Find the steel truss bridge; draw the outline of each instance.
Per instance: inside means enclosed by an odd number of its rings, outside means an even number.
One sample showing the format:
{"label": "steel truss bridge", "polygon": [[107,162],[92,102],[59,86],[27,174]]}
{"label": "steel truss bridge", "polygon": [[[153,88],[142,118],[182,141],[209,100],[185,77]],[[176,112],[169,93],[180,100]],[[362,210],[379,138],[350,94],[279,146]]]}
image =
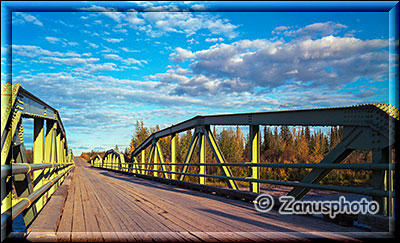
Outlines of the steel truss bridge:
{"label": "steel truss bridge", "polygon": [[[394,188],[394,165],[393,150],[396,144],[395,134],[399,121],[399,110],[391,105],[379,104],[367,104],[344,107],[251,113],[198,116],[154,133],[135,149],[129,158],[110,148],[103,157],[97,156],[85,161],[81,158],[74,158],[67,145],[66,134],[58,111],[24,89],[18,84],[12,85],[8,83],[1,87],[2,93],[1,124],[2,236],[17,237],[12,227],[13,221],[18,215],[22,215],[29,232],[22,235],[33,241],[48,237],[55,240],[92,240],[99,241],[116,240],[145,241],[149,240],[190,241],[246,240],[261,241],[268,239],[299,239],[321,237],[336,239],[352,239],[361,237],[390,237],[393,218]],[[283,186],[292,188],[286,194],[300,200],[313,189],[320,191],[331,191],[369,196],[379,204],[378,215],[340,215],[340,225],[310,216],[280,215],[275,211],[265,214],[256,213],[253,203],[261,192],[260,186],[264,184]],[[260,127],[265,125],[282,126],[343,126],[342,140],[318,163],[260,163]],[[249,126],[250,162],[227,162],[210,126]],[[372,170],[372,186],[344,186],[320,184],[331,170]],[[280,181],[260,177],[260,167],[311,169],[301,181]],[[33,119],[33,162],[27,161],[23,137],[23,119]],[[176,135],[180,133],[195,129],[183,161],[177,161]],[[341,163],[354,150],[372,151],[372,161],[368,163]],[[170,162],[166,162],[160,143],[161,138],[170,138]],[[244,167],[249,173],[244,178],[233,175],[231,167]],[[225,182],[227,187],[208,186],[206,178],[216,178]],[[217,163],[206,162],[206,142],[211,148]],[[373,233],[354,227],[353,222],[369,224]],[[206,167],[218,167],[222,174],[206,174]],[[198,177],[198,183],[184,181],[187,176]],[[237,185],[239,181],[247,183],[249,189],[244,190]],[[199,161],[193,162],[192,158],[197,146]],[[188,167],[198,167],[198,173],[188,173]],[[280,201],[275,197],[275,205],[280,205]]]}

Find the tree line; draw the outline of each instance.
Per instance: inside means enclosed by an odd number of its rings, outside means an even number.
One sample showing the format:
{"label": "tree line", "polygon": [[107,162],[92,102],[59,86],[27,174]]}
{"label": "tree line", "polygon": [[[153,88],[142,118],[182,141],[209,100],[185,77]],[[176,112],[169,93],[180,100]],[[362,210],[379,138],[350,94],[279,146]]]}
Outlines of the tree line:
{"label": "tree line", "polygon": [[[341,141],[343,132],[342,127],[331,127],[326,133],[319,130],[313,130],[307,126],[303,127],[281,126],[261,126],[260,129],[262,136],[260,147],[260,157],[261,163],[318,163]],[[214,125],[212,131],[225,158],[226,162],[250,162],[250,150],[249,137],[244,135],[240,126],[223,128],[218,133]],[[369,185],[371,181],[371,172],[362,170],[333,170],[323,179],[322,183],[327,184],[364,184]],[[260,167],[260,176],[263,179],[282,180],[300,180],[312,169],[288,168],[274,168]],[[130,155],[134,150],[138,146],[151,134],[160,130],[159,126],[151,127],[146,127],[142,121],[137,121],[132,136],[129,147],[120,152],[126,155],[126,159],[130,159]],[[193,130],[189,130],[176,135],[176,162],[183,163],[193,135]],[[357,151],[352,152],[343,163],[355,163],[372,162],[371,151]],[[169,136],[160,139],[159,141],[165,162],[171,162],[170,150],[171,142]],[[233,176],[245,177],[249,176],[250,169],[246,167],[231,166]],[[212,163],[217,161],[208,143],[206,141],[206,162]],[[206,174],[222,174],[218,166],[206,166]],[[223,185],[224,184],[221,180],[212,178],[207,178],[207,184]],[[198,146],[196,146],[191,162],[199,162]],[[198,173],[199,166],[190,166],[187,173]],[[186,180],[194,182],[198,181],[197,177],[186,176]],[[85,154],[88,158],[97,153],[93,152]],[[239,186],[244,187],[249,185],[245,183],[238,182]],[[145,157],[147,162],[149,148],[147,148]],[[183,166],[178,166],[178,172]],[[139,154],[138,162],[141,162]],[[170,170],[170,165],[166,167]]]}

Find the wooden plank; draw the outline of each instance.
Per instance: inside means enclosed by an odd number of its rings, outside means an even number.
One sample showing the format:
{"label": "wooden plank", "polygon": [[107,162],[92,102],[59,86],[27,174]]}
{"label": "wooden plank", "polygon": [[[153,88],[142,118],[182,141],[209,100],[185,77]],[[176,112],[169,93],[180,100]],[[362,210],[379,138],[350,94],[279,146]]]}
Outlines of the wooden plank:
{"label": "wooden plank", "polygon": [[82,202],[82,190],[81,192],[82,182],[81,175],[78,170],[77,172],[79,172],[75,175],[76,179],[74,195],[74,205],[72,226],[72,230],[71,241],[76,242],[86,242],[87,240],[85,221]]}
{"label": "wooden plank", "polygon": [[201,242],[201,240],[188,232],[177,232],[177,234],[178,234],[187,241],[194,242]]}
{"label": "wooden plank", "polygon": [[[283,216],[273,210],[267,214],[263,214],[256,212],[252,204],[205,193],[183,189],[114,172],[92,168],[83,160],[77,158],[74,180],[70,189],[75,192],[68,196],[65,206],[64,213],[72,211],[73,217],[62,216],[58,231],[67,228],[68,222],[74,222],[70,229],[74,231],[71,240],[78,240],[97,241],[186,241],[251,241],[277,240],[282,239],[290,241],[321,236],[333,239],[352,239],[345,237],[336,237],[342,231],[363,231],[353,227],[344,227],[310,217],[291,215]],[[76,234],[74,225],[81,220],[84,224],[84,234]],[[327,234],[317,234],[321,231],[329,232],[333,229],[338,232]],[[313,231],[313,234],[301,233]],[[300,232],[297,235],[290,232]]]}
{"label": "wooden plank", "polygon": [[71,175],[67,175],[67,178],[62,184],[53,194],[50,199],[37,217],[33,222],[27,231],[34,232],[56,232],[62,215],[65,203],[68,193],[70,185],[71,179]]}
{"label": "wooden plank", "polygon": [[93,192],[87,188],[89,185],[85,183],[82,183],[81,192],[83,206],[85,221],[85,226],[87,234],[88,239],[88,242],[102,242],[103,238],[101,234],[96,234],[95,236],[94,232],[100,232],[96,216],[96,213],[97,205],[94,204],[92,198],[93,198],[92,194]]}
{"label": "wooden plank", "polygon": [[[147,194],[144,198],[144,195],[136,192],[130,187],[125,186],[124,191],[128,193],[128,196],[132,197],[132,201],[138,201],[141,203],[138,205],[144,212],[143,207],[147,206],[151,209],[149,214],[153,211],[167,212],[166,214],[160,213],[159,221],[164,219],[169,220],[165,223],[172,223],[177,225],[188,231],[200,230],[200,228],[205,229],[205,228],[211,231],[216,231],[215,226],[207,223],[207,219],[203,217],[203,219],[199,221],[198,219],[201,218],[201,214],[194,213],[193,210],[188,210],[184,208],[176,207],[176,204],[168,204],[168,202],[164,200],[159,198],[155,195],[151,195],[150,198]],[[120,186],[122,187],[124,183],[123,182],[115,186]],[[174,231],[181,231],[183,230],[178,228]],[[223,230],[225,231],[229,228],[227,227]],[[155,204],[150,202],[158,202]],[[178,217],[182,215],[184,217]]]}
{"label": "wooden plank", "polygon": [[[97,186],[103,184],[100,182],[96,185],[93,184],[92,180],[93,175],[91,173],[87,173],[83,170],[84,166],[82,166],[82,161],[78,159],[77,164],[79,169],[79,173],[85,174],[83,175],[81,183],[84,184],[88,191],[90,191],[90,196],[91,196],[90,200],[94,209],[96,209],[91,213],[95,212],[94,216],[98,223],[99,231],[101,235],[102,240],[107,242],[112,241],[117,241],[114,239],[119,239],[114,232],[118,230],[114,221],[110,219],[105,212],[102,203],[97,194],[100,193],[96,190]],[[95,237],[92,233],[89,237]],[[87,240],[93,240],[92,238]]]}
{"label": "wooden plank", "polygon": [[210,235],[208,231],[208,233],[206,232],[190,232],[190,234],[191,234],[202,241],[209,242],[222,242],[216,238],[215,237],[215,236]]}
{"label": "wooden plank", "polygon": [[[76,181],[72,175],[70,186],[64,206],[62,215],[56,233],[57,241],[66,242],[72,241],[71,240],[72,225],[73,217],[74,198],[75,192],[75,187]],[[76,170],[74,168],[74,175]]]}
{"label": "wooden plank", "polygon": [[[138,217],[142,225],[146,225],[146,229],[152,231],[173,231],[182,230],[183,228],[177,225],[170,221],[165,222],[165,218],[162,216],[165,210],[156,207],[147,200],[143,198],[136,196],[138,195],[127,194],[124,201],[121,197],[120,199],[121,205],[128,199],[126,202],[132,210],[132,212],[135,212],[135,217]],[[125,192],[130,189],[126,187]],[[116,197],[120,197],[120,195],[116,195]],[[129,230],[134,230],[133,228]]]}
{"label": "wooden plank", "polygon": [[[158,231],[163,230],[168,231],[172,230],[160,223],[158,218],[154,219],[154,216],[149,216],[153,214],[150,209],[145,209],[143,205],[137,203],[136,199],[131,197],[131,195],[127,194],[125,190],[126,188],[116,186],[115,184],[109,182],[107,186],[112,187],[107,189],[111,192],[107,195],[119,202],[118,207],[114,207],[113,209],[120,212],[115,215],[123,215],[123,219],[129,218],[131,219],[127,222],[133,222],[134,228],[128,228],[127,231],[145,230],[150,231]],[[104,202],[108,202],[108,197],[104,197]],[[141,227],[134,222],[140,222]],[[130,214],[126,214],[126,212],[131,212]],[[130,218],[133,215],[134,218]]]}

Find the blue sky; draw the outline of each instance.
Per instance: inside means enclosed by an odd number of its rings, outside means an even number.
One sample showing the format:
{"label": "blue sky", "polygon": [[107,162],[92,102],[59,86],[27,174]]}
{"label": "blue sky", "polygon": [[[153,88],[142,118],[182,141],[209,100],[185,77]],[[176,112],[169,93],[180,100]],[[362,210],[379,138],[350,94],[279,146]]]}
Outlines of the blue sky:
{"label": "blue sky", "polygon": [[[13,12],[12,17],[12,62],[13,82],[18,82],[28,90],[59,110],[66,129],[70,147],[79,155],[81,151],[110,149],[117,144],[121,149],[128,146],[136,120],[143,120],[146,125],[166,127],[200,114],[211,114],[342,106],[373,102],[389,103],[389,93],[392,88],[389,84],[389,45],[393,45],[393,41],[389,36],[389,26],[388,12],[326,12],[322,13],[242,12],[135,12],[134,6],[163,10],[174,9],[174,3],[135,2],[129,12],[115,12],[100,5],[93,5],[81,8],[84,12]],[[207,3],[188,2],[186,6],[199,10],[207,8]],[[2,45],[2,65],[7,50]]]}

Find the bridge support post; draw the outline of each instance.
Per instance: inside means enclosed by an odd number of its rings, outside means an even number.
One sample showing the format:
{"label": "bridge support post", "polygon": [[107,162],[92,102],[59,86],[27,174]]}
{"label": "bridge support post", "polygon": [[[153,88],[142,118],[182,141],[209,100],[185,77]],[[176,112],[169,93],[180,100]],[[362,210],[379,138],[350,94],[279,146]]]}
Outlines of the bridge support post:
{"label": "bridge support post", "polygon": [[[260,134],[259,125],[250,125],[250,157],[251,163],[255,164],[260,163]],[[251,178],[254,179],[260,179],[260,168],[254,166],[250,168],[251,174]],[[260,186],[258,182],[250,182],[250,191],[256,193],[260,193]]]}
{"label": "bridge support post", "polygon": [[53,161],[53,156],[54,150],[52,146],[53,142],[54,126],[56,125],[54,121],[50,120],[47,120],[46,123],[46,128],[45,147],[45,155],[44,159],[46,163],[52,163]]}
{"label": "bridge support post", "polygon": [[[171,137],[171,164],[172,162],[171,168],[171,172],[176,172],[176,164],[175,166],[176,160],[176,134],[172,134]],[[176,180],[177,178],[176,174],[172,173],[171,175],[171,179]]]}
{"label": "bridge support post", "polygon": [[[391,171],[385,170],[377,170],[373,171],[372,180],[372,185],[373,189],[390,191],[392,182],[391,177]],[[372,160],[374,164],[384,163],[386,164],[391,163],[391,149],[387,147],[381,150],[372,150]],[[378,202],[379,206],[379,210],[378,214],[386,216],[391,216],[392,210],[392,199],[389,197],[371,197],[374,201]]]}
{"label": "bridge support post", "polygon": [[[154,146],[154,161],[153,170],[159,170],[159,165],[157,164],[158,162],[158,149],[156,144],[152,145]],[[157,177],[158,176],[158,172],[157,171],[153,171],[153,176]]]}
{"label": "bridge support post", "polygon": [[[33,162],[34,164],[38,164],[43,163],[44,159],[44,119],[43,119],[38,118],[34,119],[34,134],[33,155]],[[38,189],[44,184],[40,177],[44,177],[44,170],[39,170],[37,171],[33,171],[33,173],[34,191]],[[43,199],[38,199],[35,205],[37,210],[40,210],[43,206]]]}
{"label": "bridge support post", "polygon": [[[18,135],[16,137],[15,142],[11,149],[12,153],[12,158],[15,163],[24,163],[24,164],[28,163],[26,157],[26,152],[23,140],[23,125],[21,119],[16,126],[18,130],[17,131]],[[33,192],[33,184],[31,178],[31,173],[25,174],[18,174],[13,176],[12,180],[14,184],[16,195],[21,198],[27,197],[29,195]],[[34,206],[23,212],[24,221],[26,225],[30,224],[33,220],[37,214],[37,210]]]}
{"label": "bridge support post", "polygon": [[66,154],[65,141],[65,137],[62,137],[61,144],[60,152],[61,154],[61,163],[65,163],[66,161]]}
{"label": "bridge support post", "polygon": [[62,155],[61,148],[61,129],[58,128],[57,130],[56,139],[56,145],[55,143],[57,153],[56,156],[56,160],[59,164],[62,161],[61,156]]}
{"label": "bridge support post", "polygon": [[145,170],[144,172],[145,166],[145,150],[142,150],[141,153],[141,164],[142,162],[141,169],[143,170],[140,170],[140,174],[145,174]]}
{"label": "bridge support post", "polygon": [[[57,124],[55,121],[51,120],[47,120],[46,123],[46,127],[45,148],[45,162],[48,163],[55,163],[57,158],[56,159],[57,154],[56,139],[57,128]],[[54,172],[53,168],[49,168],[47,171],[43,170],[44,174],[51,174],[46,178],[48,179],[44,179],[43,183],[45,183],[53,179],[54,175],[53,177]],[[44,205],[47,201],[49,196],[50,195],[54,192],[54,188],[50,188],[44,195],[42,198]]]}
{"label": "bridge support post", "polygon": [[[199,162],[202,164],[204,164],[206,160],[205,141],[205,136],[203,132],[202,131],[199,135]],[[206,170],[204,165],[200,165],[199,171],[199,175],[204,175],[206,174]],[[202,184],[206,184],[206,177],[199,176],[199,183]]]}

